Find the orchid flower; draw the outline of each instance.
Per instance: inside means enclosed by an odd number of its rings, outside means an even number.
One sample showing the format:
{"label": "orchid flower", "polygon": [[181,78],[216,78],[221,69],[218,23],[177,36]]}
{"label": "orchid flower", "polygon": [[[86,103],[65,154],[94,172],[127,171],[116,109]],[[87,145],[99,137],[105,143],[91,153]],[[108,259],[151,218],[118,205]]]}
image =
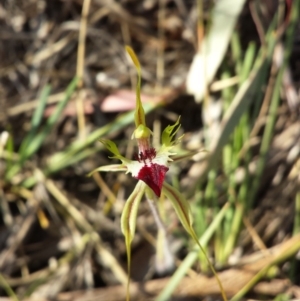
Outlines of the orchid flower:
{"label": "orchid flower", "polygon": [[189,204],[178,190],[165,182],[165,176],[169,169],[169,164],[180,159],[191,157],[194,153],[189,154],[185,156],[177,156],[173,149],[176,144],[179,143],[182,136],[176,139],[175,136],[180,128],[179,118],[173,125],[168,125],[162,133],[161,140],[161,147],[158,149],[152,148],[150,139],[153,132],[147,126],[145,120],[145,115],[140,96],[141,78],[141,69],[140,64],[133,50],[127,45],[126,50],[130,56],[136,68],[138,75],[138,80],[136,88],[136,107],[134,115],[135,123],[135,129],[133,133],[132,138],[136,140],[138,148],[138,153],[133,161],[121,155],[115,143],[109,140],[103,139],[100,140],[103,144],[113,155],[111,158],[120,160],[122,164],[117,164],[102,166],[92,171],[91,174],[97,171],[106,172],[113,171],[111,172],[123,171],[132,175],[138,181],[133,191],[127,200],[121,216],[121,226],[122,232],[125,238],[128,266],[127,301],[130,299],[129,292],[130,271],[131,257],[131,243],[134,237],[136,226],[137,213],[139,205],[144,195],[150,200],[154,200],[161,197],[162,194],[171,201],[177,215],[184,228],[189,234],[200,248],[204,254],[217,280],[221,290],[224,301],[227,300],[221,283],[213,267],[200,244],[192,226],[192,214]]}

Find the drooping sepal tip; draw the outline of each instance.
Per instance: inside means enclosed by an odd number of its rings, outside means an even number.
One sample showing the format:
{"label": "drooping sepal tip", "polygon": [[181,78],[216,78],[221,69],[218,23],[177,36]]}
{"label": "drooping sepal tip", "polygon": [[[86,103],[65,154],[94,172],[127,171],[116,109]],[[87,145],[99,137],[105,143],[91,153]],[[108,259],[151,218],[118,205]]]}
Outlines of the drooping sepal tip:
{"label": "drooping sepal tip", "polygon": [[127,52],[130,56],[136,68],[138,73],[141,73],[141,69],[139,61],[134,51],[130,46],[126,45],[125,48]]}
{"label": "drooping sepal tip", "polygon": [[133,49],[129,46],[125,46],[126,51],[130,57],[132,61],[135,66],[138,76],[138,81],[136,87],[136,107],[134,115],[136,128],[140,125],[142,124],[142,125],[146,126],[145,119],[145,114],[141,101],[140,93],[141,83],[141,69],[139,61]]}

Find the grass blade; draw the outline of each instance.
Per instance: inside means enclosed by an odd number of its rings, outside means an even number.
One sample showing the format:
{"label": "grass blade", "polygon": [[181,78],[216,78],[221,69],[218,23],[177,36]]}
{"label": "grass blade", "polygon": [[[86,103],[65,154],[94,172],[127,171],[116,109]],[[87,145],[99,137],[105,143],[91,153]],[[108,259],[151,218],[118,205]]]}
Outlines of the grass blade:
{"label": "grass blade", "polygon": [[40,133],[36,135],[36,136],[31,142],[26,149],[24,153],[24,158],[28,158],[32,156],[40,147],[50,132],[56,122],[62,113],[63,110],[67,104],[70,98],[75,90],[77,85],[78,79],[75,77],[72,81],[67,88],[65,95],[65,96],[61,102],[60,101],[54,112],[48,119],[45,126]]}
{"label": "grass blade", "polygon": [[51,90],[51,89],[50,85],[46,85],[42,91],[42,92],[39,99],[39,103],[32,117],[31,124],[31,128],[29,132],[24,139],[20,147],[20,151],[19,152],[21,160],[22,163],[26,157],[26,150],[28,146],[34,138],[37,132],[39,126],[42,120],[44,111],[48,97],[49,97]]}

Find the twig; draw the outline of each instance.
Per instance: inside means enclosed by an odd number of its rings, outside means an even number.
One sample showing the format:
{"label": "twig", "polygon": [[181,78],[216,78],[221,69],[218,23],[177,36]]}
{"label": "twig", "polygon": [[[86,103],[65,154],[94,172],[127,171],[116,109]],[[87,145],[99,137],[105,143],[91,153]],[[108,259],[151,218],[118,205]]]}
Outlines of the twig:
{"label": "twig", "polygon": [[165,49],[164,40],[165,32],[163,23],[165,20],[165,0],[159,0],[158,22],[158,37],[159,41],[158,48],[157,63],[156,74],[158,83],[157,87],[159,91],[162,88],[165,70],[164,61],[164,47]]}
{"label": "twig", "polygon": [[[90,6],[91,0],[84,0],[80,24],[79,36],[78,41],[77,64],[76,74],[79,79],[78,86],[79,90],[83,85],[84,64],[85,50],[85,43],[87,28],[87,18]],[[78,123],[79,133],[79,138],[84,140],[85,136],[85,124],[84,107],[82,97],[76,97],[76,106]]]}

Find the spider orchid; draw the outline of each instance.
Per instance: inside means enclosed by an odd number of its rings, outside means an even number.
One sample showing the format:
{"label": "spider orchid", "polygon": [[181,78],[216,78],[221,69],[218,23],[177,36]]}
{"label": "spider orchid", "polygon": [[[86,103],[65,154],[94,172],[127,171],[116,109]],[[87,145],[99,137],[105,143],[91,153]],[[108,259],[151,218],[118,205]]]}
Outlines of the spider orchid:
{"label": "spider orchid", "polygon": [[140,96],[141,78],[141,69],[140,64],[134,52],[130,47],[126,46],[126,51],[130,56],[136,68],[138,75],[138,82],[136,88],[136,107],[134,115],[135,123],[136,128],[133,133],[132,138],[136,140],[138,148],[138,153],[135,157],[135,160],[131,160],[121,155],[115,143],[109,140],[103,139],[100,140],[103,144],[113,155],[111,158],[120,160],[123,163],[104,166],[98,168],[89,173],[91,174],[97,171],[107,172],[112,171],[112,172],[123,171],[132,175],[138,181],[133,191],[127,200],[121,216],[121,226],[122,232],[125,238],[128,266],[127,301],[130,299],[129,292],[130,271],[131,257],[131,243],[134,238],[138,208],[143,196],[151,200],[155,200],[163,195],[171,201],[176,213],[184,228],[190,235],[203,252],[217,280],[221,290],[224,301],[227,300],[221,283],[215,271],[198,240],[192,226],[192,214],[189,204],[185,199],[182,194],[173,187],[165,182],[165,178],[166,174],[169,169],[169,163],[191,157],[194,153],[183,156],[176,156],[176,153],[172,150],[182,137],[174,139],[180,127],[179,119],[172,125],[167,126],[163,132],[161,138],[161,146],[158,150],[151,146],[150,139],[153,132],[146,126],[145,115]]}

